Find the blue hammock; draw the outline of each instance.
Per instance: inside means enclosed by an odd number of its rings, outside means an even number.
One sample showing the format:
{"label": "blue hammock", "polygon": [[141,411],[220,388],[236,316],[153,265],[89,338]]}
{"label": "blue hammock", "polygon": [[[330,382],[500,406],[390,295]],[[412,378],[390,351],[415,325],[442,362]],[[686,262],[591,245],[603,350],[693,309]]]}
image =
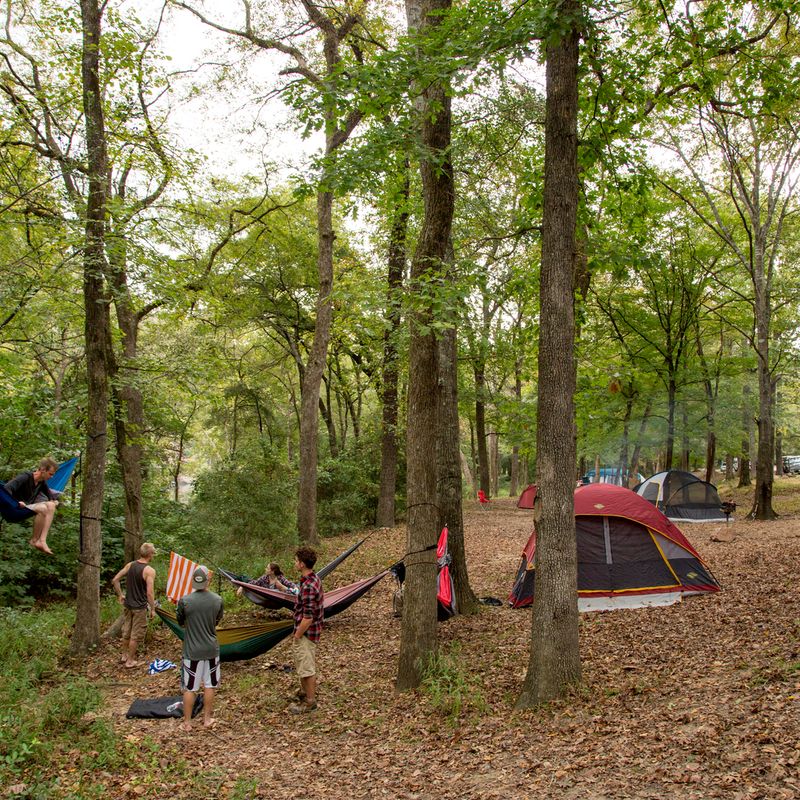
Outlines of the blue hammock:
{"label": "blue hammock", "polygon": [[[0,483],[0,513],[5,520],[12,523],[20,522],[34,515],[33,511],[20,505],[5,489],[4,484]],[[52,491],[60,493],[64,491],[78,459],[73,457],[59,466],[56,472],[46,483]]]}

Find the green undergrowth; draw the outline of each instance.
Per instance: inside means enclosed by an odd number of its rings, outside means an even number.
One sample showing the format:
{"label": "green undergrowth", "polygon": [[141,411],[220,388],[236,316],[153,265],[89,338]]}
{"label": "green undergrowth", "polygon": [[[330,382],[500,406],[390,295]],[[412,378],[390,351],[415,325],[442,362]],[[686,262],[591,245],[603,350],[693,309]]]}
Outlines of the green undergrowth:
{"label": "green undergrowth", "polygon": [[[160,745],[148,738],[132,740],[118,735],[111,720],[102,716],[103,690],[79,673],[81,664],[68,659],[69,640],[74,622],[74,608],[64,603],[54,603],[46,607],[27,610],[16,608],[0,609],[0,701],[0,782],[4,797],[23,797],[27,800],[87,800],[109,797],[110,787],[118,785],[120,774],[135,763],[146,796],[161,796],[163,787],[150,786],[163,772],[161,765],[164,755]],[[185,772],[184,781],[194,781],[200,773],[176,759],[169,759],[173,775]],[[115,610],[113,602],[103,602],[103,619],[112,619]]]}
{"label": "green undergrowth", "polygon": [[448,650],[441,649],[430,656],[424,668],[421,690],[430,700],[434,708],[441,712],[453,726],[457,724],[463,715],[471,711],[484,711],[486,707],[479,676],[469,675],[466,663],[462,657],[460,645],[454,642]]}

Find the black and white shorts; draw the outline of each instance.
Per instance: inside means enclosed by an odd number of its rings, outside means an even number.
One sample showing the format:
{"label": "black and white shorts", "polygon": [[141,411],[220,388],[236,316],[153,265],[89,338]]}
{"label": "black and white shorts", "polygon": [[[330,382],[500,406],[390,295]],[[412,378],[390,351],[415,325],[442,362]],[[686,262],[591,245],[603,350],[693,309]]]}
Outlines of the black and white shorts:
{"label": "black and white shorts", "polygon": [[210,659],[196,660],[183,658],[182,662],[181,677],[181,690],[195,692],[199,690],[201,686],[214,689],[218,687],[220,680],[220,661],[218,657]]}

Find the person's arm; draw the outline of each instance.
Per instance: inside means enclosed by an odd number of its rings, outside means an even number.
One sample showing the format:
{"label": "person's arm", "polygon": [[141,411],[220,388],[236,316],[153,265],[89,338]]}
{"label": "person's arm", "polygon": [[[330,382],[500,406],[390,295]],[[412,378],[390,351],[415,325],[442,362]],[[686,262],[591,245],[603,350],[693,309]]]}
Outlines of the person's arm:
{"label": "person's arm", "polygon": [[297,602],[302,604],[302,619],[295,629],[293,638],[297,640],[301,639],[313,622],[313,601],[312,594],[307,589],[306,583],[299,596]]}
{"label": "person's arm", "polygon": [[144,576],[146,584],[146,589],[149,614],[151,618],[155,618],[155,607],[154,588],[155,570],[151,567],[147,566],[144,571]]}
{"label": "person's arm", "polygon": [[116,574],[112,580],[112,584],[117,595],[119,603],[124,605],[125,597],[120,586],[120,581],[128,572],[132,562],[129,562]]}
{"label": "person's arm", "polygon": [[184,598],[181,598],[178,602],[176,609],[176,618],[179,625],[183,626],[185,622],[185,613]]}
{"label": "person's arm", "polygon": [[224,601],[220,597],[220,604],[216,620],[217,625],[222,621],[224,614]]}
{"label": "person's arm", "polygon": [[311,625],[314,620],[310,617],[306,617],[304,616],[299,624],[295,630],[294,634],[294,638],[298,640],[302,638],[302,637]]}

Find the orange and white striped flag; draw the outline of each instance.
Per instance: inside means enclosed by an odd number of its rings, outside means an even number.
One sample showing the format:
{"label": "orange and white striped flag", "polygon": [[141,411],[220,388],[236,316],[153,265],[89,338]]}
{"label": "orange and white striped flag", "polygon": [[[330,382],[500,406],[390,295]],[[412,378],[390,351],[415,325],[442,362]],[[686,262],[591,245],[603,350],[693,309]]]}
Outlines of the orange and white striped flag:
{"label": "orange and white striped flag", "polygon": [[[174,552],[170,552],[170,559],[167,578],[167,587],[166,592],[168,599],[176,605],[179,599],[190,592],[192,588],[191,584],[194,571],[200,565]],[[214,573],[209,572],[209,584]]]}

